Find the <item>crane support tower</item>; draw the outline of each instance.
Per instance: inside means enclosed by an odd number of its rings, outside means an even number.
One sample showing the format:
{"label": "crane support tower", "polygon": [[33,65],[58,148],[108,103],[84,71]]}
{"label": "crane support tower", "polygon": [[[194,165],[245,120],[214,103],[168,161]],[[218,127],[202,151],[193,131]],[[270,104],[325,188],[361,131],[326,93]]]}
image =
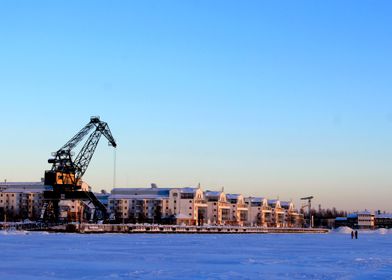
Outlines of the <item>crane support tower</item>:
{"label": "crane support tower", "polygon": [[[81,130],[56,152],[52,153],[53,158],[48,159],[48,163],[52,164],[51,170],[45,171],[45,185],[53,187],[53,190],[44,192],[44,205],[41,214],[41,219],[46,221],[59,222],[59,205],[60,201],[65,200],[73,201],[77,200],[81,201],[92,209],[92,216],[95,215],[95,219],[105,219],[107,215],[106,207],[98,200],[88,187],[83,186],[82,177],[85,173],[91,160],[95,150],[102,135],[106,137],[112,147],[116,147],[117,145],[106,122],[101,121],[99,117],[91,117],[90,122],[84,126]],[[74,154],[73,149],[91,132],[92,132],[83,146],[74,160],[73,157]]]}
{"label": "crane support tower", "polygon": [[305,201],[307,200],[308,202],[309,203],[304,205],[300,208],[306,208],[307,206],[308,210],[309,223],[309,227],[310,227],[314,226],[311,224],[313,224],[311,214],[311,200],[315,197],[311,196],[307,196],[309,197],[305,197],[301,198],[301,200],[305,200]]}

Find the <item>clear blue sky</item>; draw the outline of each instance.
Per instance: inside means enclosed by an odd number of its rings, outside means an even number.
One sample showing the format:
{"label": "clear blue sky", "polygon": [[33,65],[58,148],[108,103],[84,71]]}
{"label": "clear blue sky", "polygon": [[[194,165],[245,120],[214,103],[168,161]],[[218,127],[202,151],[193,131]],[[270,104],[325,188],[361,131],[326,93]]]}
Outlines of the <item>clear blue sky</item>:
{"label": "clear blue sky", "polygon": [[[0,1],[0,44],[1,146],[0,177],[13,181],[37,181],[50,166],[47,162],[50,153],[57,150],[86,123],[91,115],[99,115],[108,122],[117,141],[117,186],[148,186],[150,182],[175,187],[202,184],[203,188],[219,189],[224,185],[225,191],[298,201],[301,196],[314,194],[316,204],[353,210],[366,208],[392,211],[392,22],[391,1],[85,1]],[[113,151],[102,140],[84,178],[96,189],[113,187]]]}

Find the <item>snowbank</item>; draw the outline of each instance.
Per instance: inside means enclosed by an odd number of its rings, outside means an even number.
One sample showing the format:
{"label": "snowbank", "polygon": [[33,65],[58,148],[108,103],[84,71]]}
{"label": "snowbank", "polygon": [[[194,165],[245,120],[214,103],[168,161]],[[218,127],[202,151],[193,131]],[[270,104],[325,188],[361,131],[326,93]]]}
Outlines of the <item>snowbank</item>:
{"label": "snowbank", "polygon": [[1,230],[0,233],[0,235],[28,235],[29,233],[28,231],[18,230]]}
{"label": "snowbank", "polygon": [[[372,230],[359,230],[357,231],[361,234],[383,234],[381,235],[388,234],[392,234],[392,229],[378,228],[380,229]],[[355,229],[345,226],[334,229],[334,230],[330,231],[333,233],[346,234],[351,234],[351,232]]]}
{"label": "snowbank", "polygon": [[350,233],[354,230],[352,228],[345,226],[341,226],[343,227],[339,227],[335,229],[332,231],[331,232],[342,234],[352,234]]}

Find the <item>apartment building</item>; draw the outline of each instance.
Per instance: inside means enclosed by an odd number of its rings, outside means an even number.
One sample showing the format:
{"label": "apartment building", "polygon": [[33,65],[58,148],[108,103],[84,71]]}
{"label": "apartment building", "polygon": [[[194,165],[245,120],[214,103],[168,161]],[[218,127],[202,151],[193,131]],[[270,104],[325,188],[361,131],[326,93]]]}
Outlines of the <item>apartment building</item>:
{"label": "apartment building", "polygon": [[[169,197],[170,189],[166,188],[158,188],[154,184],[149,188],[114,188],[108,198],[108,206],[109,210],[113,215],[113,219],[119,222],[128,222],[132,223],[139,222],[146,222],[159,223],[163,220],[168,218],[173,214],[169,209]],[[99,196],[100,200],[106,196]]]}
{"label": "apartment building", "polygon": [[272,222],[272,208],[268,205],[268,201],[266,198],[260,197],[249,197],[245,199],[245,203],[248,207],[248,221],[251,226],[265,226],[263,227],[273,226]]}
{"label": "apartment building", "polygon": [[[275,200],[268,200],[262,197],[253,197],[245,198],[240,194],[227,194],[223,191],[203,191],[200,186],[196,187],[176,188],[158,188],[154,183],[148,188],[115,188],[109,193],[101,193],[95,195],[107,208],[110,213],[112,220],[121,223],[159,223],[197,225],[245,225],[275,227],[285,227],[302,226],[303,216],[299,214],[291,202]],[[19,221],[27,219],[36,220],[40,217],[41,211],[44,204],[43,191],[52,189],[51,185],[46,187],[42,182],[24,183],[6,183],[0,183],[0,221],[6,220]],[[94,212],[94,207],[88,201],[76,200],[61,200],[59,204],[60,216],[63,221],[73,222],[90,220]],[[359,224],[364,225],[367,221],[367,216],[359,215]],[[83,182],[83,188],[91,190],[87,184]]]}
{"label": "apartment building", "polygon": [[27,219],[34,220],[38,219],[43,205],[43,192],[50,189],[50,186],[46,186],[41,182],[4,182],[0,184],[0,221],[8,220],[19,221]]}
{"label": "apartment building", "polygon": [[247,225],[248,223],[248,208],[245,202],[244,196],[240,194],[227,194],[226,197],[230,207],[230,219],[227,223],[227,224],[236,225]]}
{"label": "apartment building", "polygon": [[204,193],[200,187],[175,188],[170,190],[169,205],[169,209],[171,209],[174,215],[177,224],[196,225],[202,225],[206,223],[208,219],[207,210],[207,204],[204,197]]}
{"label": "apartment building", "polygon": [[206,191],[204,194],[207,206],[207,214],[208,224],[219,225],[224,225],[230,221],[230,205],[227,200],[226,195],[223,191]]}

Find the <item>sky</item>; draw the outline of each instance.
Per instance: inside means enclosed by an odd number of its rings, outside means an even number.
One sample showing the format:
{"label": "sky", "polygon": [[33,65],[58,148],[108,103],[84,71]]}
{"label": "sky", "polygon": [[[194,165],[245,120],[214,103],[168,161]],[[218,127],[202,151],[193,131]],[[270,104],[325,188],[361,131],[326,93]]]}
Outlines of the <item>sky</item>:
{"label": "sky", "polygon": [[118,144],[116,151],[102,138],[84,178],[97,191],[103,189],[110,190],[114,184],[118,187],[148,187],[152,182],[162,187],[196,186],[199,182],[203,188],[247,195],[292,200],[299,206],[299,197],[314,195],[314,205],[349,210],[379,209],[392,212],[392,22],[390,1],[111,1],[20,1],[0,0],[0,126],[2,130],[0,141],[0,179],[11,181],[38,181],[51,166],[47,162],[48,158],[84,126],[91,116],[99,115],[108,124]]}

